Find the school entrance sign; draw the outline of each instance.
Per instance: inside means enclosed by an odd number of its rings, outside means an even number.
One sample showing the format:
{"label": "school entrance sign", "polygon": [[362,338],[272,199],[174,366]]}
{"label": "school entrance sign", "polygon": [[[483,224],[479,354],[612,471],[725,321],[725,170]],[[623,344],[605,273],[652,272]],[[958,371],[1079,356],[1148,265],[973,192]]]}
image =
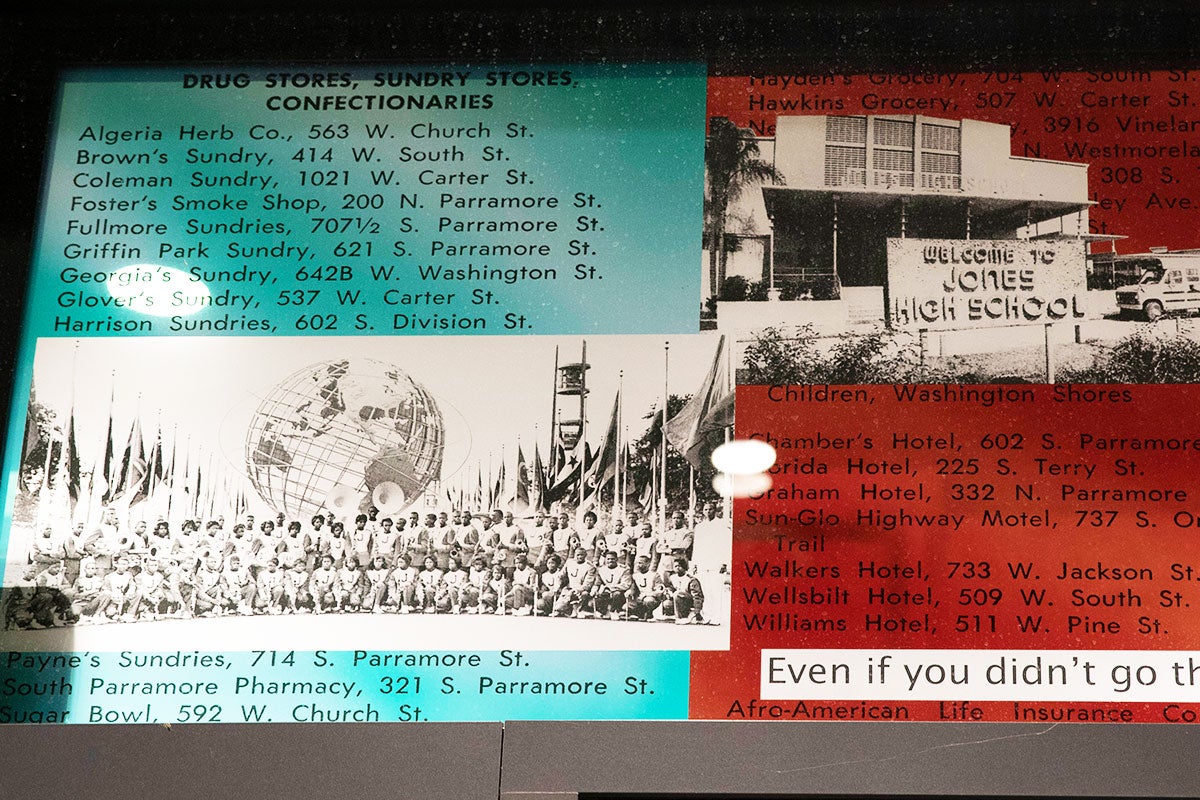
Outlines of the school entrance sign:
{"label": "school entrance sign", "polygon": [[1079,321],[1086,316],[1086,272],[1083,240],[1077,238],[1053,240],[965,240],[892,238],[887,239],[888,305],[892,324],[901,327],[948,330]]}

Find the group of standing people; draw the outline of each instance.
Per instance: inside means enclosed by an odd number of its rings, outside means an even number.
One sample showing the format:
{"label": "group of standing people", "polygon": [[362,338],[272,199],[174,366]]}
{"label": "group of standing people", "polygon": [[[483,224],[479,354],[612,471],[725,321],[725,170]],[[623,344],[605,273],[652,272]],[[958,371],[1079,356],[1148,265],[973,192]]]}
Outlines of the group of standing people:
{"label": "group of standing people", "polygon": [[284,513],[257,522],[252,515],[229,526],[224,518],[183,520],[175,531],[166,519],[122,526],[114,510],[106,509],[99,524],[88,531],[82,523],[64,534],[47,527],[33,538],[23,583],[7,588],[3,606],[5,627],[29,628],[175,617],[347,613],[499,614],[671,621],[682,624],[706,623],[704,575],[728,582],[728,555],[719,547],[698,548],[712,557],[696,564],[696,541],[728,540],[728,527],[709,504],[698,521],[677,510],[662,529],[636,511],[609,517],[603,527],[592,510],[575,519],[566,511],[516,520],[512,512],[458,510],[386,516],[373,507],[344,521],[326,512],[290,521]]}

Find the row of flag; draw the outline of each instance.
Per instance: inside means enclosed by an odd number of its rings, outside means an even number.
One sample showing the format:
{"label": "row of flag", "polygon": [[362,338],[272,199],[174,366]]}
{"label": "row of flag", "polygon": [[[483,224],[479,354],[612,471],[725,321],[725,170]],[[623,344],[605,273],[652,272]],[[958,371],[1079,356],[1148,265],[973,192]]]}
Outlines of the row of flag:
{"label": "row of flag", "polygon": [[[248,506],[245,476],[232,474],[214,454],[180,441],[177,428],[165,442],[161,425],[149,437],[144,434],[140,416],[134,419],[127,435],[118,438],[110,405],[102,458],[87,470],[78,449],[73,404],[61,428],[45,414],[39,416],[36,391],[31,391],[24,435],[21,475],[22,490],[49,498],[52,489],[66,489],[72,519],[94,520],[101,508],[115,505],[131,507],[150,502],[143,514],[200,517],[224,513],[242,514]],[[442,484],[446,502],[457,508],[507,508],[521,514],[537,509],[546,511],[569,498],[580,496],[583,505],[597,503],[604,492],[620,507],[635,504],[649,510],[663,494],[665,448],[668,443],[696,470],[733,424],[734,397],[723,335],[706,378],[678,413],[666,420],[662,446],[651,451],[649,476],[636,488],[627,481],[634,455],[621,437],[622,423],[621,388],[617,389],[604,433],[595,448],[581,438],[568,448],[554,425],[548,460],[544,462],[539,443],[534,444],[532,463],[528,463],[521,442],[517,442],[515,478],[510,487],[503,456],[497,474],[484,478],[481,466],[477,466],[473,486],[462,473],[457,488]],[[38,446],[45,446],[39,486],[28,485]],[[668,398],[664,389],[663,408],[656,413],[661,421]]]}
{"label": "row of flag", "polygon": [[[658,446],[651,451],[649,475],[639,487],[629,486],[626,480],[633,457],[628,441],[621,443],[621,389],[617,389],[605,431],[595,448],[582,439],[568,450],[559,435],[557,426],[553,429],[549,463],[543,461],[540,445],[535,441],[531,465],[520,442],[516,446],[515,482],[508,487],[503,456],[497,474],[484,477],[482,465],[477,465],[473,483],[461,473],[458,487],[443,486],[445,502],[455,508],[507,508],[518,514],[540,509],[549,512],[555,505],[579,495],[584,506],[597,502],[604,492],[622,507],[635,504],[646,510],[655,506],[662,493],[662,466],[665,456]],[[663,440],[682,455],[693,470],[698,470],[714,448],[723,442],[734,421],[734,396],[724,336],[721,337],[711,366],[702,383],[678,413],[666,420]],[[584,464],[582,493],[580,489],[581,457]],[[662,408],[656,413],[661,420]]]}
{"label": "row of flag", "polygon": [[[142,510],[146,519],[156,513],[169,519],[176,516],[207,517],[230,512],[239,514],[247,508],[245,482],[224,467],[224,460],[202,447],[193,447],[190,438],[181,442],[177,431],[164,442],[165,429],[158,425],[151,436],[145,434],[140,417],[135,417],[126,436],[118,437],[110,404],[102,457],[90,465],[85,464],[77,443],[74,404],[60,427],[46,414],[40,414],[35,390],[31,390],[26,420],[20,473],[21,489],[41,496],[43,507],[57,505],[62,494],[69,498],[68,516],[74,521],[95,521],[103,508],[114,506],[129,508],[149,503]],[[63,509],[43,508],[38,517],[52,516]],[[42,446],[46,450],[38,460],[35,455]]]}

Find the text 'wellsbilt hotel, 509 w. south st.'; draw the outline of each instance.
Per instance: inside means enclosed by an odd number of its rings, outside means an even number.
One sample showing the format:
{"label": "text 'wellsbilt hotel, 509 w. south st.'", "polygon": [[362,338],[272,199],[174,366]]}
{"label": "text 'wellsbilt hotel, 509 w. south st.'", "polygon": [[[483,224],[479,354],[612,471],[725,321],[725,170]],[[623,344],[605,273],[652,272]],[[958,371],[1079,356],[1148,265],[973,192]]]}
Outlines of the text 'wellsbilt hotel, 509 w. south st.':
{"label": "text 'wellsbilt hotel, 509 w. south st.'", "polygon": [[756,651],[759,668],[705,703],[704,713],[730,717],[791,715],[801,700],[799,717],[1042,721],[1069,717],[1076,721],[1178,721],[1192,706],[1200,671],[1194,657],[1200,554],[1192,543],[1200,520],[1190,479],[1200,455],[1200,441],[1184,430],[1163,431],[1162,419],[1181,419],[1196,398],[1194,387],[913,385],[840,387],[802,386],[745,387],[739,390],[740,435],[772,443],[778,454],[770,490],[737,505],[731,652],[697,655],[699,672]]}

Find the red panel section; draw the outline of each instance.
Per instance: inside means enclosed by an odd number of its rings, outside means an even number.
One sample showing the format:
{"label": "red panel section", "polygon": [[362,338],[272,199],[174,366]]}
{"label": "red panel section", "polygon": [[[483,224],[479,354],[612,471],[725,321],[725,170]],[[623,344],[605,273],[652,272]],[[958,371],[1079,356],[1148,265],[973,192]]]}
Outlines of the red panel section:
{"label": "red panel section", "polygon": [[1093,73],[968,73],[948,75],[806,75],[709,78],[709,116],[723,116],[764,136],[772,136],[777,115],[853,115],[914,114],[947,119],[976,119],[1012,126],[1012,155],[1089,163],[1089,193],[1098,204],[1090,213],[1092,232],[1129,236],[1117,246],[1120,253],[1144,252],[1153,245],[1180,249],[1200,246],[1197,218],[1200,198],[1200,71],[1113,71]]}
{"label": "red panel section", "polygon": [[[1200,528],[1200,437],[1195,426],[1200,386],[940,386],[738,387],[737,436],[769,440],[778,451],[770,496],[735,502],[731,650],[692,655],[692,717],[743,718],[759,695],[759,657],[762,648],[1200,651]],[[1082,706],[1108,709],[1112,721],[1164,721],[1165,704],[1022,704],[1048,720]],[[935,702],[903,703],[909,719],[944,719],[956,710]],[[973,704],[989,721],[1023,719],[1010,703]],[[868,709],[890,704],[818,703],[841,710],[835,718],[871,718]],[[783,701],[764,707],[790,718],[794,704]],[[1200,698],[1200,689],[1179,688],[1180,698]],[[1183,717],[1200,709],[1184,705],[1168,713]]]}

